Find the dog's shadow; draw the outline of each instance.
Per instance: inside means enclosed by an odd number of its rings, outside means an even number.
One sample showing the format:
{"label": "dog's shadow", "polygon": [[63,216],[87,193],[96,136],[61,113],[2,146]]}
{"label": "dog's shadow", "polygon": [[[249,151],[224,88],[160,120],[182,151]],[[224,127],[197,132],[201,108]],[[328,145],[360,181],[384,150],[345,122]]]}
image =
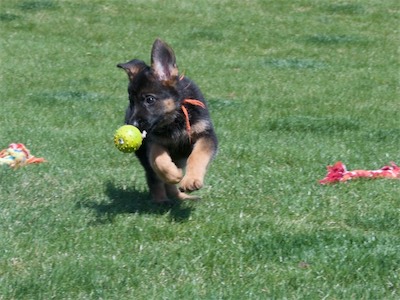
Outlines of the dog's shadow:
{"label": "dog's shadow", "polygon": [[169,218],[171,222],[184,222],[188,220],[191,214],[194,209],[193,205],[176,200],[170,204],[163,205],[154,203],[149,200],[149,194],[146,192],[142,192],[132,188],[124,188],[116,186],[114,182],[107,182],[105,185],[105,194],[109,200],[101,202],[91,201],[77,204],[78,206],[88,208],[94,211],[96,218],[95,224],[112,223],[116,216],[123,214],[148,214],[163,215],[168,214]]}

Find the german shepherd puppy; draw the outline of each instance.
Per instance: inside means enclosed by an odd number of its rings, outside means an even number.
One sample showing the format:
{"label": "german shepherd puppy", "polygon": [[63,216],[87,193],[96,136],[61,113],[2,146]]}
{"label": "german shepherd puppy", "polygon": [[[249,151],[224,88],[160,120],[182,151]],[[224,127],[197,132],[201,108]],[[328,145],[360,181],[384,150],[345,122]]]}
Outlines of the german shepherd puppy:
{"label": "german shepherd puppy", "polygon": [[202,188],[207,168],[217,150],[217,139],[203,95],[195,83],[183,75],[179,75],[174,51],[164,42],[157,38],[153,45],[151,53],[151,65],[149,66],[143,61],[135,59],[125,63],[118,64],[117,67],[124,69],[128,75],[129,81],[128,89],[129,103],[125,117],[125,123],[134,125],[147,134],[141,147],[135,153],[145,170],[147,182],[153,201],[157,203],[168,203],[171,197],[181,199],[196,199],[197,197],[186,194]]}

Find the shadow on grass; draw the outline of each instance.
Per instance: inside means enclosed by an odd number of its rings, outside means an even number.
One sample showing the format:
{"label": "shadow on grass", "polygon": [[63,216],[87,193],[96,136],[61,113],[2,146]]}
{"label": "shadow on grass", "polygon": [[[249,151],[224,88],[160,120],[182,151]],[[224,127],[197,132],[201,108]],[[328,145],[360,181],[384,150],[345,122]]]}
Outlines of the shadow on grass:
{"label": "shadow on grass", "polygon": [[112,182],[106,182],[105,194],[109,199],[109,201],[98,202],[94,201],[79,203],[79,206],[91,209],[95,212],[96,216],[95,224],[112,223],[116,216],[123,214],[149,214],[162,215],[169,214],[169,218],[171,222],[184,222],[188,220],[194,208],[185,203],[177,200],[168,205],[162,205],[153,203],[150,201],[148,193],[139,191],[133,188],[127,189],[117,186]]}

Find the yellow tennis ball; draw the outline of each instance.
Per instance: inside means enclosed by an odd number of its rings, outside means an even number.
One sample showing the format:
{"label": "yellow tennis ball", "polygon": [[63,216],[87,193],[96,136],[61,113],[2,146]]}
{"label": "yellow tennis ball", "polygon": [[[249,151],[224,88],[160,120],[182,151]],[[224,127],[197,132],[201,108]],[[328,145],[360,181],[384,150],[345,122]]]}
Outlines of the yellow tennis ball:
{"label": "yellow tennis ball", "polygon": [[122,126],[115,132],[114,137],[114,143],[117,148],[121,151],[126,153],[130,153],[135,151],[139,149],[142,144],[142,139],[143,141],[142,135],[139,129],[136,127],[132,125],[126,125]]}

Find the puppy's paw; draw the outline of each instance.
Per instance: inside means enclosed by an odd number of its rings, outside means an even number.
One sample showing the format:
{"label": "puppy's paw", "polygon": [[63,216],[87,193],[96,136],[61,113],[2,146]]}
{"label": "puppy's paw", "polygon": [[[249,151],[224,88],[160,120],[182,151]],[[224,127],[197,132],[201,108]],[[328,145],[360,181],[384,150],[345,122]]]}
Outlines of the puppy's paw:
{"label": "puppy's paw", "polygon": [[185,192],[190,192],[198,190],[202,188],[203,186],[203,180],[198,178],[194,178],[185,176],[181,181],[179,187],[180,191]]}

